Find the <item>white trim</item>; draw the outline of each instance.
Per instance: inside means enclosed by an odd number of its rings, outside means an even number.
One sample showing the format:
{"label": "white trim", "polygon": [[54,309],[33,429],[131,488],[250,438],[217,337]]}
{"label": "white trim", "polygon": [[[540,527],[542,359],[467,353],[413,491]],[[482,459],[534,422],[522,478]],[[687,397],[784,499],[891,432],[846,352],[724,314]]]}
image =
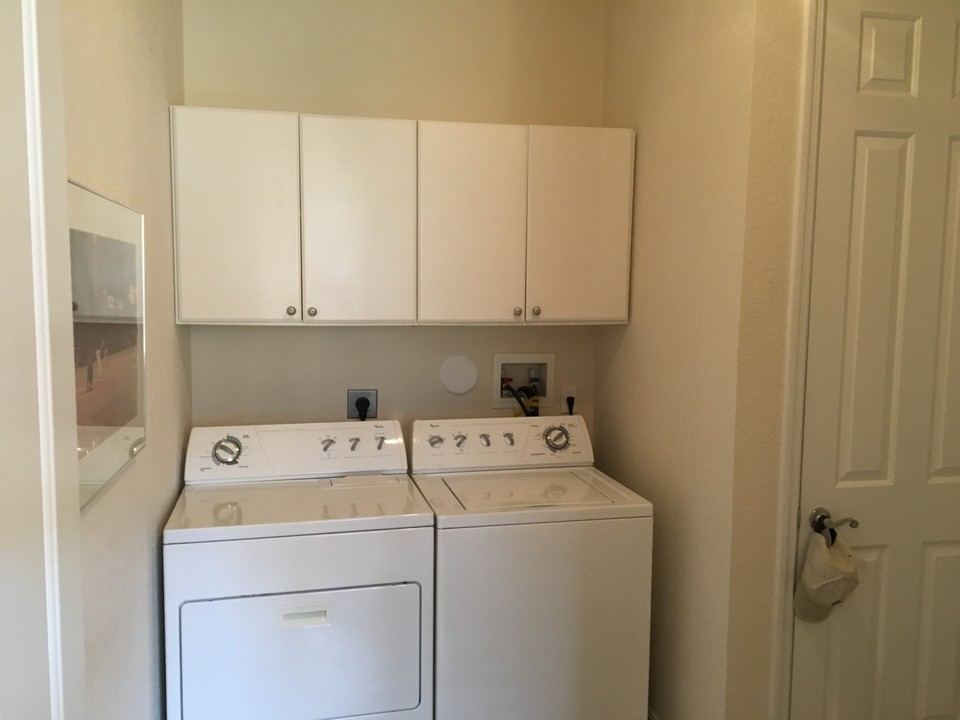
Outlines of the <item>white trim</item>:
{"label": "white trim", "polygon": [[793,637],[793,592],[799,527],[803,422],[812,262],[820,125],[826,0],[806,0],[805,15],[803,71],[801,85],[804,101],[797,162],[797,189],[787,326],[787,360],[781,444],[780,500],[777,563],[778,590],[774,621],[774,660],[769,704],[771,717],[789,718],[792,677]]}
{"label": "white trim", "polygon": [[42,118],[42,85],[40,77],[40,48],[37,0],[22,0],[24,83],[24,96],[26,115],[26,141],[34,296],[33,300],[36,344],[40,482],[41,486],[45,570],[49,689],[51,719],[58,720],[64,718],[64,699],[61,597],[57,510],[55,423],[51,358],[49,291],[46,250],[47,231]]}
{"label": "white trim", "polygon": [[20,142],[25,161],[20,180],[25,188],[24,226],[29,238],[31,282],[35,397],[36,446],[34,488],[39,519],[34,545],[43,555],[43,598],[37,597],[37,607],[44,617],[45,633],[36,640],[46,648],[46,689],[37,688],[48,700],[50,720],[81,717],[84,681],[82,589],[80,579],[80,536],[73,392],[69,259],[66,204],[66,169],[59,8],[57,0],[19,0],[22,62],[23,133]]}

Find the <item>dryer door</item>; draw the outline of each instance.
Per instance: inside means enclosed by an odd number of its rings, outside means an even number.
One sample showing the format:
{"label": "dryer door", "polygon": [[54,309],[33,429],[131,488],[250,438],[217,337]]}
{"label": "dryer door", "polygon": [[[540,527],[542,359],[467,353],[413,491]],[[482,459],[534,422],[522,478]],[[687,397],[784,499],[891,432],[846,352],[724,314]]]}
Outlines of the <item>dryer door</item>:
{"label": "dryer door", "polygon": [[273,720],[334,719],[412,709],[420,703],[420,587],[415,584],[398,584],[330,591],[272,595],[189,602],[181,606],[182,716],[184,720],[227,718],[234,720]]}

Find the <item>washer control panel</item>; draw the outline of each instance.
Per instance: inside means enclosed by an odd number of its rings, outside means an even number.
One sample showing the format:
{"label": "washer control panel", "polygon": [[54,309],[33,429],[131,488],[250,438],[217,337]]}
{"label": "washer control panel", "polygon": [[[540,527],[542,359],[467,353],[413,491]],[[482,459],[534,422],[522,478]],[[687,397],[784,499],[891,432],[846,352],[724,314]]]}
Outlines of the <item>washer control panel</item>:
{"label": "washer control panel", "polygon": [[588,466],[593,464],[594,458],[588,433],[582,417],[576,416],[558,416],[416,421],[413,428],[412,472],[423,473],[459,470],[509,469],[566,466]]}
{"label": "washer control panel", "polygon": [[407,469],[406,454],[401,428],[395,420],[365,422],[215,427],[197,427],[192,430],[188,446],[184,474],[185,484],[226,483],[329,477],[377,473],[386,474],[405,473]]}

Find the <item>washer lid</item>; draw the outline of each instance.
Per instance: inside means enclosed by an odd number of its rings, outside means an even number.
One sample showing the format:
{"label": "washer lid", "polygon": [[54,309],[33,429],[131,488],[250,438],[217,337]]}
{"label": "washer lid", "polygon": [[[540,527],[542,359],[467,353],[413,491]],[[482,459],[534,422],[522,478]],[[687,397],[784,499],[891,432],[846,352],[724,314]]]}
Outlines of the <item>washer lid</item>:
{"label": "washer lid", "polygon": [[466,511],[480,511],[503,510],[528,507],[585,506],[608,505],[614,501],[580,478],[573,472],[533,472],[524,476],[521,482],[503,473],[478,473],[445,475],[445,483]]}
{"label": "washer lid", "polygon": [[542,469],[414,475],[414,480],[435,513],[437,527],[441,529],[566,521],[644,517],[652,516],[653,509],[651,503],[592,467],[549,470]]}
{"label": "washer lid", "polygon": [[365,475],[335,478],[186,486],[163,531],[163,544],[218,541],[405,528],[433,525],[433,515],[420,493],[406,475]]}

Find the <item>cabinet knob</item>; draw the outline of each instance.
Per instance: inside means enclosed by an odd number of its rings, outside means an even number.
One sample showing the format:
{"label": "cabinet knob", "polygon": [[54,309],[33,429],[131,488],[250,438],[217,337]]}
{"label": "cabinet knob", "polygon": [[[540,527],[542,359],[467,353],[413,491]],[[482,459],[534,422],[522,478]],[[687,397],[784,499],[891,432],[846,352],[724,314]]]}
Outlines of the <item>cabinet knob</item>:
{"label": "cabinet knob", "polygon": [[286,310],[287,315],[292,316],[294,316],[297,312],[297,310],[295,306],[289,306]]}
{"label": "cabinet knob", "polygon": [[518,306],[514,308],[513,314],[518,317],[522,315],[523,311],[522,307]]}
{"label": "cabinet knob", "polygon": [[314,317],[317,315],[318,311],[316,307],[310,307],[307,312],[310,317]]}
{"label": "cabinet knob", "polygon": [[534,316],[539,316],[541,313],[541,309],[539,306],[535,306],[532,308],[532,312]]}

